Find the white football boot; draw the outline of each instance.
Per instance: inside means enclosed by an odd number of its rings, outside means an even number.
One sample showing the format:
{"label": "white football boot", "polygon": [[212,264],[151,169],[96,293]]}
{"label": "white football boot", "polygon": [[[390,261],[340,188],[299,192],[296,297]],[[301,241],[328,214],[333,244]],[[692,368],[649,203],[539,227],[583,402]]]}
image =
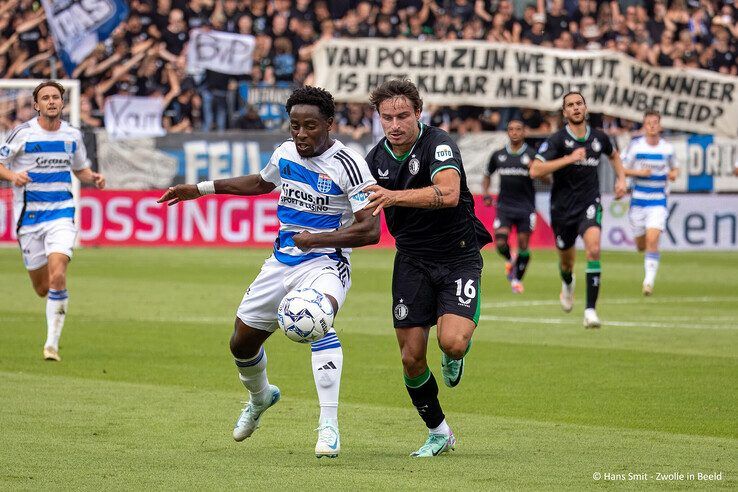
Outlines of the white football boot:
{"label": "white football boot", "polygon": [[271,393],[271,398],[266,403],[258,405],[250,401],[246,404],[237,421],[233,431],[233,439],[239,442],[251,436],[258,427],[262,415],[264,411],[278,402],[281,397],[281,393],[278,387],[274,385],[269,385]]}

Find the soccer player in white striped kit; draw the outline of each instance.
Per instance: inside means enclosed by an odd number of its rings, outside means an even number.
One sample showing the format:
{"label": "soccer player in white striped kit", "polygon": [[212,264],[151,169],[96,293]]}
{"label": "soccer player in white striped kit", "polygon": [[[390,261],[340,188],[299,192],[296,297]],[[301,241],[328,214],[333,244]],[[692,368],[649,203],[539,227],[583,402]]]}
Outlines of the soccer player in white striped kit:
{"label": "soccer player in white striped kit", "polygon": [[100,189],[105,188],[104,176],[91,170],[80,130],[61,120],[65,88],[56,81],[45,81],[37,86],[33,93],[34,107],[38,116],[12,130],[0,150],[0,178],[13,183],[13,207],[18,239],[26,268],[29,273],[35,292],[41,297],[46,297],[47,338],[43,350],[43,359],[60,362],[59,343],[69,302],[66,286],[66,276],[77,232],[74,220],[75,211],[72,190],[71,171],[83,183],[93,184]]}
{"label": "soccer player in white striped kit", "polygon": [[650,111],[645,113],[643,123],[644,136],[632,140],[622,157],[626,176],[633,178],[633,186],[629,214],[629,219],[638,251],[645,252],[644,266],[645,276],[642,285],[642,293],[647,296],[652,295],[656,276],[660,260],[659,241],[661,233],[665,228],[668,214],[667,205],[668,181],[674,181],[678,175],[678,169],[675,165],[673,145],[661,138],[660,114],[656,112]]}
{"label": "soccer player in white striped kit", "polygon": [[[343,303],[351,283],[349,256],[352,248],[377,243],[380,237],[379,220],[365,209],[370,202],[363,189],[375,183],[364,159],[357,153],[330,137],[329,131],[335,116],[334,98],[324,89],[305,87],[293,92],[286,104],[292,137],[275,150],[266,166],[259,174],[172,187],[158,201],[171,204],[209,194],[261,195],[279,188],[280,194],[277,211],[280,227],[273,254],[266,260],[259,274],[248,288],[238,309],[230,347],[242,382],[251,396],[235,425],[233,436],[237,442],[250,437],[257,427],[264,411],[280,399],[281,394],[277,386],[269,384],[266,371],[267,359],[263,344],[277,327],[277,309],[284,296],[293,290],[310,287],[327,296],[336,314]],[[313,373],[321,409],[315,453],[317,457],[336,457],[340,450],[337,411],[343,357],[341,343],[332,328],[324,338],[311,344]]]}

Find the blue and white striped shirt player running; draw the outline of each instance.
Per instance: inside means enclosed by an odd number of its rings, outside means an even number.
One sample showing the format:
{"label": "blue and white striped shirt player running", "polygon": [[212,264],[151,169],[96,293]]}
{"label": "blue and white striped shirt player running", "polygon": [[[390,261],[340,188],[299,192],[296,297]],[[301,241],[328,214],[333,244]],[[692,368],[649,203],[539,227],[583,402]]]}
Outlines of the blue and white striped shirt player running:
{"label": "blue and white striped shirt player running", "polygon": [[662,139],[654,146],[648,144],[645,138],[639,137],[632,141],[623,156],[624,165],[628,168],[636,170],[651,169],[651,175],[647,177],[633,177],[633,185],[631,206],[648,207],[662,206],[666,208],[668,190],[667,186],[669,171],[674,168],[674,150],[671,144]]}
{"label": "blue and white striped shirt player running", "polygon": [[[7,136],[6,141],[0,149],[0,163],[15,173],[26,172],[31,181],[23,186],[13,186],[13,200],[14,218],[19,239],[30,234],[36,235],[60,228],[73,232],[70,245],[62,247],[63,251],[58,251],[70,256],[76,230],[74,223],[75,208],[72,193],[72,172],[90,167],[81,132],[62,120],[59,129],[52,132],[44,130],[40,125],[36,117],[18,126]],[[28,257],[28,253],[24,250],[24,260],[29,271],[44,265],[46,258]]]}
{"label": "blue and white striped shirt player running", "polygon": [[651,172],[649,177],[632,177],[633,184],[629,215],[629,221],[635,238],[645,235],[647,229],[656,229],[662,231],[666,228],[667,214],[667,203],[669,172],[675,167],[674,150],[671,144],[662,139],[655,145],[651,145],[642,137],[633,140],[622,156],[623,163],[627,169],[638,170],[649,169]]}

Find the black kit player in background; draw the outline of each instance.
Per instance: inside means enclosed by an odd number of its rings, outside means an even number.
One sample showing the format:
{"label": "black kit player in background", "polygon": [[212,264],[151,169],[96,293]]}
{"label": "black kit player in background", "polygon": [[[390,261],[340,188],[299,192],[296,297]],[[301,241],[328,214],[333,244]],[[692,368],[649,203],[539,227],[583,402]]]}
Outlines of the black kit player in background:
{"label": "black kit player in background", "polygon": [[565,128],[552,135],[540,147],[530,169],[531,177],[537,178],[552,174],[554,180],[551,195],[551,222],[560,259],[560,272],[562,280],[561,305],[565,312],[570,312],[573,307],[575,285],[573,271],[576,254],[575,243],[577,236],[581,234],[585,246],[587,262],[586,275],[587,284],[584,323],[585,328],[599,328],[601,323],[595,309],[600,286],[601,267],[600,260],[601,226],[602,211],[598,171],[601,155],[607,155],[617,177],[614,190],[617,200],[625,195],[626,189],[624,169],[619,155],[604,132],[587,124],[587,105],[581,93],[571,92],[564,96],[562,106],[564,116],[568,122]]}
{"label": "black kit player in background", "polygon": [[442,351],[442,373],[445,384],[452,388],[460,382],[464,366],[464,358],[471,346],[471,338],[479,318],[481,297],[480,286],[482,263],[480,249],[492,239],[474,213],[474,204],[468,188],[459,148],[445,131],[419,123],[423,103],[415,86],[407,80],[389,80],[371,92],[370,101],[379,114],[385,137],[368,154],[366,160],[378,184],[367,188],[375,215],[384,210],[389,231],[395,237],[397,250],[394,264],[392,288],[394,326],[401,352],[405,384],[413,404],[429,429],[428,440],[412,456],[431,457],[453,448],[455,439],[438,401],[438,386],[427,364],[426,355],[430,328],[436,324],[438,343]]}
{"label": "black kit player in background", "polygon": [[[522,279],[531,258],[528,248],[530,236],[535,229],[536,221],[535,193],[532,179],[529,174],[529,167],[535,157],[535,149],[527,145],[524,140],[525,132],[524,124],[518,120],[511,120],[506,127],[510,143],[503,148],[493,153],[485,170],[482,185],[485,206],[493,206],[493,197],[488,193],[492,174],[496,172],[500,175],[500,186],[496,206],[496,217],[493,224],[496,247],[498,252],[505,260],[505,273],[514,293],[524,293]],[[513,226],[516,228],[518,248],[517,257],[513,260],[508,240]]]}

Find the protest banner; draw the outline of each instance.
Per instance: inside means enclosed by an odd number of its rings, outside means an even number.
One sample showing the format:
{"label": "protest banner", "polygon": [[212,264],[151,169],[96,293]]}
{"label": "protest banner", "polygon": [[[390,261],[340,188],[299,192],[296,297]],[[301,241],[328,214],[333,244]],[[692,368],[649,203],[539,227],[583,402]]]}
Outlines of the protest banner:
{"label": "protest banner", "polygon": [[330,91],[337,101],[366,102],[371,90],[389,78],[407,78],[416,84],[426,104],[483,106],[488,107],[527,107],[550,111],[560,110],[562,96],[570,91],[581,91],[585,97],[590,111],[608,114],[633,120],[641,120],[647,110],[657,110],[661,115],[664,128],[734,137],[738,136],[738,78],[703,70],[653,67],[618,52],[606,51],[578,51],[477,41],[404,41],[400,44],[393,40],[340,38],[321,42],[313,54],[316,79],[315,84]]}

